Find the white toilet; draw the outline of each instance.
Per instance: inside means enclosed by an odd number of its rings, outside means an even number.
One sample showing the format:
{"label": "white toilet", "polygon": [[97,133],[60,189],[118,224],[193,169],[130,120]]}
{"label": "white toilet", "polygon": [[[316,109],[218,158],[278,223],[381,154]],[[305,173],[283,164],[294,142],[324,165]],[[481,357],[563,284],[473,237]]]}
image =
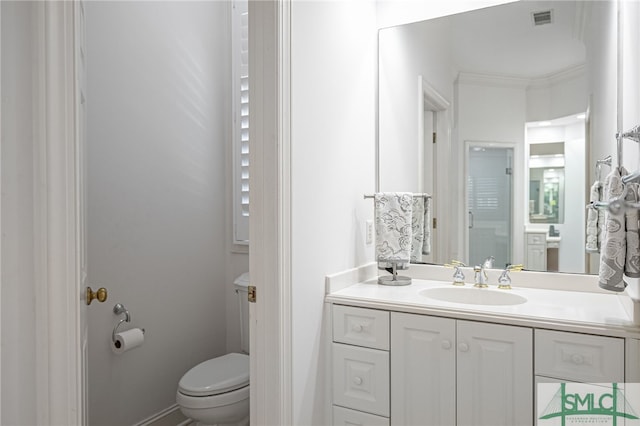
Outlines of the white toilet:
{"label": "white toilet", "polygon": [[176,402],[184,415],[198,422],[199,425],[249,425],[249,358],[248,354],[249,344],[249,310],[247,298],[247,293],[249,282],[249,273],[244,273],[234,281],[240,306],[241,340],[241,350],[245,353],[231,353],[202,362],[188,371],[180,380],[176,398]]}

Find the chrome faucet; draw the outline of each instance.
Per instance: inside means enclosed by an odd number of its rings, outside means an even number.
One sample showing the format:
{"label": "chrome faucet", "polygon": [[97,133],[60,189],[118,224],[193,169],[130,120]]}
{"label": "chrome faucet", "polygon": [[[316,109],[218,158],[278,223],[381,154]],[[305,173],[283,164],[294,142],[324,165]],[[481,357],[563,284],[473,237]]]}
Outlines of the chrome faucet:
{"label": "chrome faucet", "polygon": [[491,257],[486,258],[482,265],[476,265],[474,268],[475,278],[475,282],[474,287],[479,288],[487,288],[488,286],[487,279],[488,281],[488,276],[485,269],[489,269],[493,267],[493,263],[495,259],[492,255]]}

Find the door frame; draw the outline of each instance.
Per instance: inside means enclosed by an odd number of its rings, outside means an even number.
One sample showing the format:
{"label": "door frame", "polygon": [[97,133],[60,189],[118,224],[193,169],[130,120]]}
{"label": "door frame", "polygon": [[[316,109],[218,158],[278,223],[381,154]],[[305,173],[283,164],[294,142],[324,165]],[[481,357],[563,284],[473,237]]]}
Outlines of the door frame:
{"label": "door frame", "polygon": [[[436,116],[434,130],[437,136],[437,142],[433,142],[434,176],[431,212],[432,218],[447,218],[451,205],[450,187],[451,175],[442,180],[434,177],[443,170],[438,170],[437,164],[447,164],[450,157],[450,136],[451,132],[450,103],[443,95],[420,74],[417,81],[418,101],[418,154],[423,166],[419,168],[418,174],[419,182],[419,191],[423,192],[426,182],[426,149],[425,120],[425,112],[430,111]],[[435,228],[430,224],[432,231],[432,258],[437,263],[446,263],[451,257],[451,240],[445,237],[450,235],[451,223],[447,220],[440,220]],[[440,203],[436,200],[445,200]]]}
{"label": "door frame", "polygon": [[[39,220],[35,246],[39,256],[35,272],[39,278],[36,306],[44,311],[37,314],[36,340],[39,351],[36,367],[38,382],[36,404],[39,424],[81,425],[86,423],[82,397],[87,393],[81,363],[81,314],[83,294],[79,253],[81,231],[79,193],[82,162],[76,136],[75,49],[75,2],[42,2],[40,26],[44,35],[41,108],[43,116],[37,161],[41,171],[35,204]],[[258,289],[258,302],[252,308],[251,365],[251,424],[291,424],[293,413],[291,402],[292,374],[291,365],[291,248],[290,225],[291,202],[290,121],[290,49],[291,5],[287,1],[250,2],[250,21],[253,29],[250,35],[251,59],[255,77],[251,103],[256,140],[263,139],[252,152],[252,179],[250,263],[252,282]]]}
{"label": "door frame", "polygon": [[76,2],[43,2],[37,5],[38,47],[37,93],[38,111],[36,115],[36,152],[34,160],[38,183],[34,190],[35,217],[36,287],[36,344],[38,351],[35,368],[38,385],[36,391],[36,406],[38,422],[44,424],[82,424],[84,420],[83,398],[85,393],[81,357],[81,287],[82,279],[80,253],[81,170],[82,164],[76,131],[75,15]]}
{"label": "door frame", "polygon": [[250,140],[255,141],[250,150],[250,269],[252,284],[257,286],[257,302],[251,305],[250,355],[251,359],[251,425],[278,424],[293,424],[292,389],[292,362],[291,245],[291,3],[287,1],[249,1],[249,51],[251,68],[250,77],[250,105],[251,113]]}

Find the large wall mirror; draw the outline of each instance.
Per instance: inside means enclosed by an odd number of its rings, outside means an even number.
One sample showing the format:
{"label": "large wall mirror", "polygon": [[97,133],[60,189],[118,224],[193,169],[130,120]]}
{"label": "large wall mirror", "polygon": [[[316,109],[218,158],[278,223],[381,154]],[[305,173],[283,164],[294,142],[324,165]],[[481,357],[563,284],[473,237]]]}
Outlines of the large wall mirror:
{"label": "large wall mirror", "polygon": [[379,74],[378,190],[425,192],[433,194],[432,214],[435,219],[431,254],[422,260],[431,263],[444,263],[454,258],[473,266],[492,254],[496,259],[496,267],[521,263],[531,270],[587,273],[597,270],[597,257],[585,253],[585,222],[589,191],[600,138],[594,138],[594,127],[600,130],[616,120],[610,107],[616,103],[617,49],[617,5],[615,1],[519,1],[419,22],[379,30]]}

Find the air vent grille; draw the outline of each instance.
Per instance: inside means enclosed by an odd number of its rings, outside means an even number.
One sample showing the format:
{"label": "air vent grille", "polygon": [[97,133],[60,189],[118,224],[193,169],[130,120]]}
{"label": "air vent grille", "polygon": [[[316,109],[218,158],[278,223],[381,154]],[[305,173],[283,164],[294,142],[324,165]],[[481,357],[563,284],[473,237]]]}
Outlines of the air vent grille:
{"label": "air vent grille", "polygon": [[551,24],[553,21],[553,10],[547,10],[545,11],[533,12],[532,15],[534,26],[538,26],[547,24]]}

